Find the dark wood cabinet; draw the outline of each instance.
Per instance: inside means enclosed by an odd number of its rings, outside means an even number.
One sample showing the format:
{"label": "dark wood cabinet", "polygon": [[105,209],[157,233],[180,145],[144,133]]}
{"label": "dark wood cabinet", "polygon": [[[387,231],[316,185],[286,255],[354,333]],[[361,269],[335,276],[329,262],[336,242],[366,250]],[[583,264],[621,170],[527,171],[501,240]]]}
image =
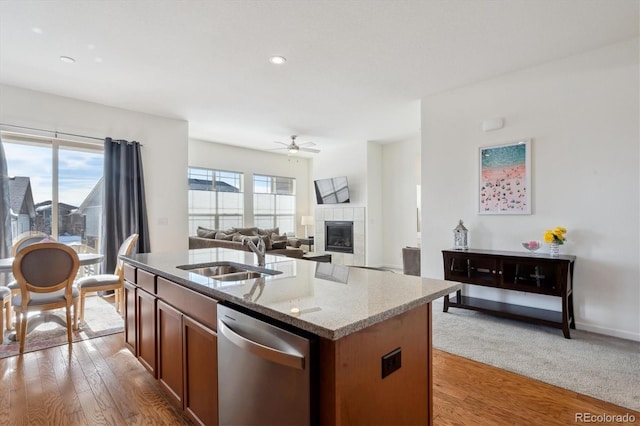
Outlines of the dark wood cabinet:
{"label": "dark wood cabinet", "polygon": [[213,425],[218,423],[218,389],[217,368],[218,364],[217,355],[217,335],[215,331],[185,315],[183,315],[183,355],[185,360],[184,365],[184,409],[188,416],[198,424],[205,425]]}
{"label": "dark wood cabinet", "polygon": [[216,425],[218,421],[217,342],[216,326],[217,318],[217,301],[188,289],[164,278],[158,277],[147,271],[126,265],[129,280],[125,281],[125,344],[137,356],[140,363],[157,379],[160,386],[173,402],[187,414],[197,425]]}
{"label": "dark wood cabinet", "polygon": [[207,425],[216,425],[218,420],[217,357],[217,335],[214,331],[197,321],[185,315],[162,301],[158,301],[157,305],[158,339],[158,380],[161,386],[178,407],[182,408],[185,412],[196,424]]}
{"label": "dark wood cabinet", "polygon": [[138,359],[147,370],[157,379],[156,360],[156,304],[157,298],[152,294],[145,291],[140,288],[136,288],[136,315],[137,325],[136,329],[137,335],[137,353]]}
{"label": "dark wood cabinet", "polygon": [[183,357],[182,342],[183,336],[182,314],[177,310],[162,301],[157,301],[157,321],[158,331],[157,335],[158,371],[157,377],[160,385],[179,408],[183,406]]}
{"label": "dark wood cabinet", "polygon": [[123,300],[124,302],[124,308],[125,324],[124,341],[125,345],[133,354],[137,356],[136,335],[136,297],[135,293],[136,289],[136,285],[125,279],[123,288],[124,294]]}
{"label": "dark wood cabinet", "polygon": [[562,329],[565,337],[570,339],[570,328],[575,328],[573,304],[573,277],[575,256],[563,255],[555,258],[546,255],[501,251],[479,250],[443,250],[444,270],[444,279],[475,285],[560,297],[562,301],[562,311],[554,311],[464,296],[458,291],[455,298],[445,297],[443,309],[446,313],[449,307],[454,307],[475,310],[510,318],[542,324]]}

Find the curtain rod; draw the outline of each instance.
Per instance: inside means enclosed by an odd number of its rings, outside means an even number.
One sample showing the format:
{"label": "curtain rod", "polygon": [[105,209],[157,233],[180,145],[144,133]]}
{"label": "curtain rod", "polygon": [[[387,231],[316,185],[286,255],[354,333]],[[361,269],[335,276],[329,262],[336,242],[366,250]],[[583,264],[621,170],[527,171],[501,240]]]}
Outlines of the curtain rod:
{"label": "curtain rod", "polygon": [[[104,142],[106,138],[101,138],[90,136],[75,134],[36,128],[6,124],[0,123],[0,127],[8,127],[35,131],[53,133],[56,138],[59,135],[69,136],[95,140],[97,141]],[[113,142],[120,144],[123,140],[111,138]],[[130,144],[136,141],[126,141]],[[142,147],[145,146],[141,143],[138,144]]]}
{"label": "curtain rod", "polygon": [[13,125],[9,124],[4,124],[0,123],[0,126],[29,130],[43,132],[54,133],[55,136],[60,135],[70,136],[96,140],[103,142],[105,138],[101,138],[90,136],[75,134],[56,131],[49,130],[45,129],[41,129],[29,127]]}

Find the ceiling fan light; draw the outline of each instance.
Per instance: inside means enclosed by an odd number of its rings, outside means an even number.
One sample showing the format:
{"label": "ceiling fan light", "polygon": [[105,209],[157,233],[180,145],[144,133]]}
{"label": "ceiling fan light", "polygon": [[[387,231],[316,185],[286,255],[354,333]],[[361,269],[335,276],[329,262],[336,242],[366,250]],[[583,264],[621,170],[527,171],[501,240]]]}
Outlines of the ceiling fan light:
{"label": "ceiling fan light", "polygon": [[289,146],[288,152],[291,153],[297,153],[299,150],[300,149],[296,146],[291,146],[290,148]]}

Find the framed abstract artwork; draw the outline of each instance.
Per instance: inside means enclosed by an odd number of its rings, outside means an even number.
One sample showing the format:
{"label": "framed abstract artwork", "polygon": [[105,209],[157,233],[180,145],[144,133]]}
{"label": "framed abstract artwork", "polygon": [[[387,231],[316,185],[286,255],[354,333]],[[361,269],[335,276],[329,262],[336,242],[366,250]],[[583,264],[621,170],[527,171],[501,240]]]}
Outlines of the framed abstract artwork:
{"label": "framed abstract artwork", "polygon": [[479,173],[478,214],[531,214],[531,139],[524,139],[513,143],[479,148]]}

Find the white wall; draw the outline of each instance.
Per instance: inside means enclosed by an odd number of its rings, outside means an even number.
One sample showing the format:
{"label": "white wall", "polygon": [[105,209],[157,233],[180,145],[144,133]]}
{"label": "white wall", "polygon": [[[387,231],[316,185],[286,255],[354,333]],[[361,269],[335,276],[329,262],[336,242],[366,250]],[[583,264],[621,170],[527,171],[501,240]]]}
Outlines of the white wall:
{"label": "white wall", "polygon": [[[383,188],[382,165],[384,161],[382,147],[379,143],[368,141],[345,141],[342,145],[330,149],[326,149],[313,158],[312,173],[312,180],[340,176],[347,176],[350,190],[350,207],[365,207],[366,220],[365,225],[366,244],[365,266],[383,266],[388,263],[384,258],[384,242],[382,234],[384,225],[384,218],[382,207],[386,201],[383,194]],[[319,209],[336,207],[334,206],[315,206]]]}
{"label": "white wall", "polygon": [[[245,226],[253,226],[253,195],[251,190],[253,174],[260,174],[295,178],[297,194],[296,201],[296,235],[304,237],[304,228],[301,224],[301,215],[313,215],[313,201],[316,197],[309,190],[313,188],[310,182],[310,160],[299,156],[290,156],[243,148],[213,142],[191,139],[189,143],[189,153],[188,158],[189,166],[200,167],[239,172],[244,173],[245,195]],[[309,227],[309,234],[313,233],[313,227]]]}
{"label": "white wall", "polygon": [[313,184],[313,180],[341,176],[347,176],[348,180],[350,195],[350,203],[352,207],[366,206],[367,200],[367,141],[345,141],[343,145],[336,147],[324,149],[318,154],[313,157],[312,170],[312,178],[311,185]]}
{"label": "white wall", "polygon": [[402,269],[402,247],[417,245],[416,212],[416,187],[420,182],[420,134],[394,143],[360,142],[350,142],[331,150],[324,150],[313,159],[313,179],[344,175],[348,176],[351,195],[351,206],[366,206],[366,265]]}
{"label": "white wall", "polygon": [[374,142],[368,142],[367,147],[367,190],[366,227],[370,232],[365,232],[366,238],[366,265],[378,267],[383,265],[383,241],[382,234],[384,226],[383,219],[383,179],[381,171],[383,162],[382,155],[382,145]]}
{"label": "white wall", "polygon": [[383,195],[382,210],[383,219],[382,236],[382,258],[386,267],[402,269],[402,248],[408,246],[414,247],[418,244],[417,227],[417,194],[416,187],[420,182],[420,138],[418,134],[415,137],[399,142],[382,145],[382,191]]}
{"label": "white wall", "polygon": [[154,252],[184,249],[188,247],[187,193],[186,187],[188,125],[186,121],[165,118],[106,106],[102,105],[4,85],[0,85],[0,123],[92,136],[101,138],[109,136],[115,139],[135,140],[143,143],[142,154],[151,248]]}
{"label": "white wall", "polygon": [[[441,249],[452,247],[452,230],[461,217],[469,229],[471,248],[523,251],[521,240],[541,239],[544,229],[560,226],[568,228],[567,243],[560,252],[576,255],[574,302],[577,328],[636,340],[640,340],[639,159],[639,89],[638,38],[430,97],[422,99],[422,196],[423,212],[422,251],[422,275],[433,277],[443,277]],[[477,215],[478,147],[514,141],[521,138],[532,138],[532,215],[490,216]],[[514,294],[469,286],[475,295],[560,310],[557,298],[518,293]],[[502,130],[481,132],[481,120],[504,116],[506,124]]]}

